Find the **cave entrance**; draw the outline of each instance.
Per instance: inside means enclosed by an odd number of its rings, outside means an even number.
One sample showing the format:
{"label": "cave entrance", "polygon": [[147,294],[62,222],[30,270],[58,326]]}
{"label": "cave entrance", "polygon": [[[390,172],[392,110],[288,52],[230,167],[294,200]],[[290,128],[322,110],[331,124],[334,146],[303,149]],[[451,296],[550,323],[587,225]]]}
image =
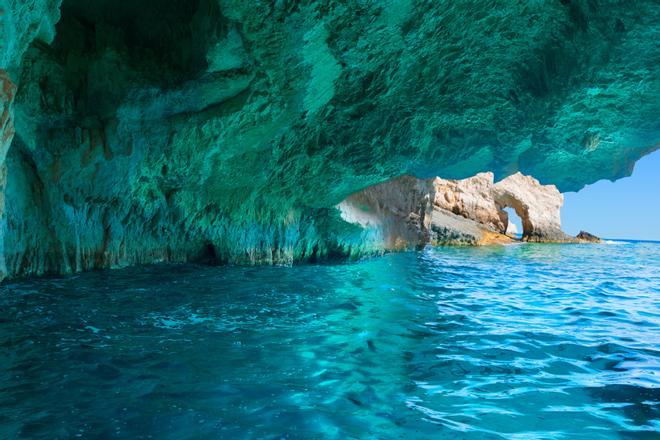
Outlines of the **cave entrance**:
{"label": "cave entrance", "polygon": [[517,213],[514,208],[510,207],[506,207],[502,210],[507,214],[507,217],[506,235],[517,239],[521,239],[524,231],[521,217]]}

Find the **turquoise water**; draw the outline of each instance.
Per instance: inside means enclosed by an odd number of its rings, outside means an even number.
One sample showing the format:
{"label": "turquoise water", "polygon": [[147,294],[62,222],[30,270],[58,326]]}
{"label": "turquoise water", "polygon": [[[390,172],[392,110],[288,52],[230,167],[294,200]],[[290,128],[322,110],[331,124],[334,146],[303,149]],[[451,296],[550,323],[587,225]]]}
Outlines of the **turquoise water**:
{"label": "turquoise water", "polygon": [[603,245],[521,245],[487,248],[444,248],[390,255],[351,264],[286,267],[246,267],[158,266],[7,283],[0,290],[0,438],[139,438],[170,439],[263,438],[603,439],[656,438],[660,422],[660,243],[631,243]]}

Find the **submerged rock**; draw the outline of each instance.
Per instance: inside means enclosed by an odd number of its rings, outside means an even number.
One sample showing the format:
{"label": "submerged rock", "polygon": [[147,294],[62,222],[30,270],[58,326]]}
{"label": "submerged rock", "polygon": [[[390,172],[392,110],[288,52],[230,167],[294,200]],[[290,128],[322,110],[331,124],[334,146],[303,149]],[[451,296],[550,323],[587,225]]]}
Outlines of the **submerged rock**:
{"label": "submerged rock", "polygon": [[[655,0],[637,0],[633,9],[626,3],[592,0],[521,2],[413,2],[406,0],[375,2],[184,0],[131,2],[103,0],[0,0],[0,68],[8,73],[5,80],[18,87],[13,101],[3,94],[0,109],[13,117],[15,130],[3,129],[2,151],[11,142],[7,158],[0,154],[0,171],[6,169],[5,210],[0,235],[4,240],[5,271],[11,275],[65,272],[150,262],[204,259],[242,263],[286,263],[377,251],[369,229],[344,221],[334,207],[351,194],[404,174],[427,178],[438,175],[459,179],[491,169],[498,178],[520,171],[569,191],[603,178],[613,179],[629,174],[636,159],[658,148],[660,98],[657,34],[660,12]],[[430,220],[415,207],[405,221],[406,228],[380,238],[396,247],[410,239],[409,233],[430,237]],[[534,226],[527,238],[548,237],[555,229]],[[501,217],[487,217],[488,230],[501,231]],[[550,218],[530,218],[534,225],[551,225]]]}

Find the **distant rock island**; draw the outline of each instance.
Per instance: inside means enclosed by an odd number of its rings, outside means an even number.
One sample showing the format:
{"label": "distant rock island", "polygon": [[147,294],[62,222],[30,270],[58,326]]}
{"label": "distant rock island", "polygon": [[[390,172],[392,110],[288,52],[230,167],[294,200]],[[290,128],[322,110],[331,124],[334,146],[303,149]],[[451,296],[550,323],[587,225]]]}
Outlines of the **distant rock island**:
{"label": "distant rock island", "polygon": [[602,243],[602,239],[588,232],[584,231],[580,231],[577,235],[576,238],[581,242]]}
{"label": "distant rock island", "polygon": [[422,180],[407,175],[364,190],[349,197],[339,205],[343,218],[364,228],[379,231],[375,235],[385,249],[399,249],[412,246],[437,245],[479,245],[511,243],[518,240],[513,236],[510,222],[505,208],[512,208],[522,220],[522,234],[520,240],[527,242],[556,243],[600,242],[599,238],[583,231],[575,238],[561,231],[560,211],[563,204],[563,196],[554,185],[542,185],[535,178],[517,173],[495,183],[493,173],[487,172],[462,180],[451,180],[439,178]]}

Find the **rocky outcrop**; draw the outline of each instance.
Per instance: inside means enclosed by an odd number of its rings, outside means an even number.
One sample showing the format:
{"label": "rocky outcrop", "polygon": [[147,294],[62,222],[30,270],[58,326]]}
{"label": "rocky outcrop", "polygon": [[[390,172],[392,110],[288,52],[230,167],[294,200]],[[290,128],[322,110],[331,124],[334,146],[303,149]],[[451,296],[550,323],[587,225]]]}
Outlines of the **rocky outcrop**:
{"label": "rocky outcrop", "polygon": [[358,224],[371,233],[372,247],[376,244],[384,249],[397,249],[423,246],[427,244],[438,245],[469,245],[502,244],[511,242],[509,217],[504,209],[511,206],[520,217],[523,225],[522,240],[533,242],[576,242],[580,241],[561,231],[560,211],[564,198],[554,185],[542,185],[534,178],[517,173],[495,183],[493,173],[481,173],[473,177],[461,180],[450,180],[439,178],[422,180],[406,176],[367,189],[349,197],[339,205],[343,217],[346,221]]}
{"label": "rocky outcrop", "polygon": [[613,179],[629,174],[636,159],[658,148],[659,119],[657,25],[660,13],[656,0],[638,0],[633,8],[624,3],[595,0],[543,2],[415,2],[404,0],[369,2],[194,0],[157,1],[69,0],[0,0],[0,66],[18,88],[13,103],[15,135],[7,156],[4,240],[8,274],[14,275],[65,272],[159,261],[181,261],[200,258],[241,263],[286,263],[362,253],[370,237],[360,225],[344,221],[334,207],[351,194],[404,174],[427,178],[438,175],[461,179],[487,169],[502,177],[520,171],[569,191],[603,178]]}
{"label": "rocky outcrop", "polygon": [[522,221],[522,239],[526,241],[549,242],[570,242],[575,240],[561,231],[560,211],[563,204],[563,196],[554,185],[542,185],[535,178],[517,173],[495,183],[493,173],[481,173],[473,177],[462,180],[448,180],[436,178],[434,182],[435,192],[435,206],[472,220],[499,234],[507,234],[509,225],[508,215],[504,209],[508,207],[513,208]]}
{"label": "rocky outcrop", "polygon": [[483,224],[446,210],[435,207],[432,214],[429,244],[436,246],[448,245],[457,246],[465,245],[470,246],[474,246],[498,244],[507,244],[512,242],[511,238],[498,232],[494,231]]}
{"label": "rocky outcrop", "polygon": [[602,243],[603,241],[602,239],[588,232],[584,231],[580,231],[575,238],[581,242],[592,243]]}
{"label": "rocky outcrop", "polygon": [[506,213],[500,209],[494,197],[494,173],[480,173],[472,177],[460,180],[452,180],[437,178],[433,180],[434,192],[434,206],[472,220],[494,231],[502,232],[506,230],[508,219]]}
{"label": "rocky outcrop", "polygon": [[365,235],[358,241],[362,244],[364,251],[400,250],[409,248],[422,246],[429,241],[433,206],[432,202],[433,186],[431,181],[418,179],[408,176],[402,177],[377,185],[348,197],[337,206],[341,214],[342,219],[349,223],[356,224],[362,227]]}
{"label": "rocky outcrop", "polygon": [[[560,213],[563,202],[563,196],[554,185],[542,185],[532,177],[516,173],[494,184],[492,195],[499,212],[503,212],[502,208],[509,207],[513,208],[522,221],[522,239],[526,241],[547,242],[570,242],[575,240],[561,230],[561,218]],[[506,234],[506,228],[498,230]]]}

